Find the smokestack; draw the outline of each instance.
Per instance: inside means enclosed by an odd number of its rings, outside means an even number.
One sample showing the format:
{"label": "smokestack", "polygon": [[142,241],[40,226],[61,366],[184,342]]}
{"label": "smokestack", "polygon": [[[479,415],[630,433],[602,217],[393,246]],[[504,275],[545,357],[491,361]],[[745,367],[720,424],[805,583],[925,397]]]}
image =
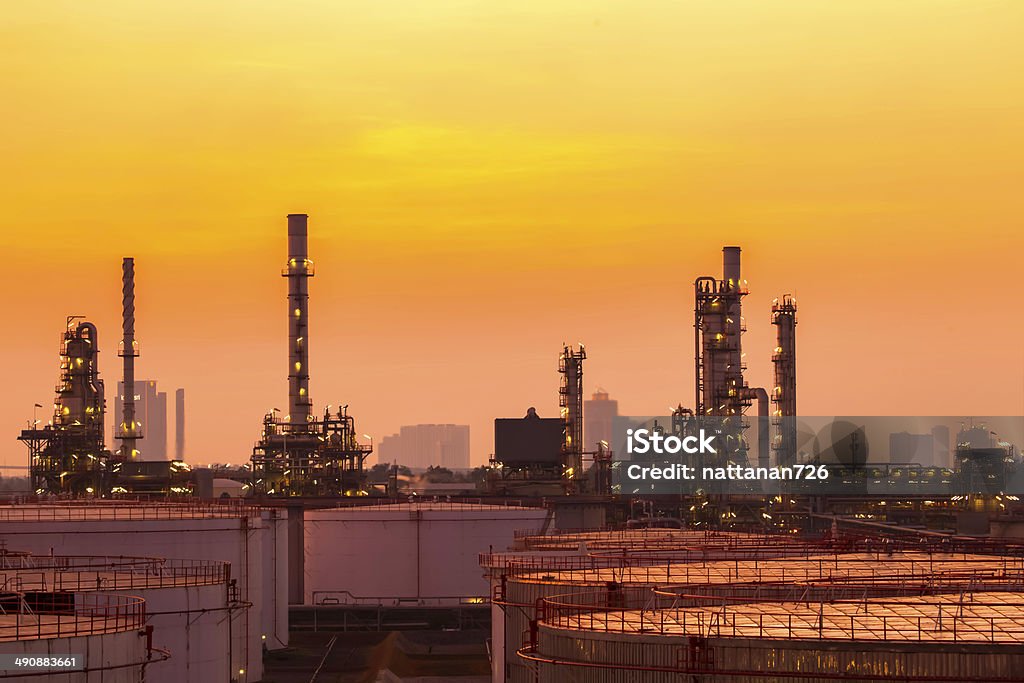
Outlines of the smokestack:
{"label": "smokestack", "polygon": [[774,367],[775,383],[772,400],[776,407],[775,414],[778,427],[776,439],[776,465],[791,465],[796,461],[797,434],[795,418],[797,414],[796,393],[796,341],[797,307],[795,299],[789,295],[784,295],[781,300],[775,300],[772,307],[772,324],[776,326],[777,344],[772,359]]}
{"label": "smokestack", "polygon": [[[728,374],[731,382],[735,382],[735,388],[738,392],[743,390],[744,382],[742,373],[743,367],[742,344],[742,317],[741,296],[731,297],[731,302],[724,320],[725,333],[730,346]],[[745,293],[741,282],[740,247],[736,246],[728,246],[723,248],[723,274],[724,286],[728,291]]]}
{"label": "smokestack", "polygon": [[728,246],[723,248],[723,279],[732,286],[739,286],[741,273],[740,266],[740,259],[741,247]]}
{"label": "smokestack", "polygon": [[135,456],[137,443],[139,437],[135,412],[135,389],[134,360],[139,355],[135,339],[134,325],[135,319],[134,275],[134,258],[124,257],[122,265],[122,321],[123,337],[119,354],[123,360],[123,372],[122,421],[119,427],[121,446],[120,453],[123,458],[131,458]]}
{"label": "smokestack", "polygon": [[308,343],[308,279],[314,275],[312,262],[308,259],[307,244],[307,214],[288,214],[288,263],[282,274],[288,278],[289,290],[288,296],[289,342],[289,396],[290,424],[307,425],[311,413],[311,400],[309,394]]}
{"label": "smokestack", "polygon": [[175,390],[175,460],[184,460],[185,442],[185,395],[183,387]]}
{"label": "smokestack", "polygon": [[758,387],[751,390],[757,401],[758,407],[757,430],[757,443],[758,467],[770,467],[770,461],[769,449],[770,443],[770,399],[767,391],[763,388]]}

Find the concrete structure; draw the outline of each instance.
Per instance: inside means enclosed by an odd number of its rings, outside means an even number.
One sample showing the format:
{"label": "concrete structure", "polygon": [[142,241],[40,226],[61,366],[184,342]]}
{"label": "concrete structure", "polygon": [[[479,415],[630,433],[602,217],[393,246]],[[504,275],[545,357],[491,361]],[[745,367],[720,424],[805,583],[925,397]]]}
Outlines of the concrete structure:
{"label": "concrete structure", "polygon": [[96,501],[88,503],[0,506],[0,541],[8,547],[40,554],[60,553],[72,555],[143,556],[181,560],[203,560],[229,563],[237,601],[251,604],[250,608],[231,612],[231,668],[238,683],[261,679],[263,646],[274,649],[287,645],[287,522],[283,513],[253,507],[186,504],[107,503]]}
{"label": "concrete structure", "polygon": [[470,465],[470,429],[468,425],[445,424],[420,424],[400,427],[399,432],[383,438],[378,447],[378,462],[391,464],[395,463],[414,469],[425,469],[431,466],[440,466],[452,469],[468,469]]}
{"label": "concrete structure", "polygon": [[370,601],[374,604],[447,605],[487,600],[489,588],[479,569],[479,554],[494,547],[503,548],[512,542],[515,530],[527,528],[540,529],[548,514],[546,510],[515,505],[486,505],[455,503],[405,503],[313,510],[305,511],[304,527],[305,547],[305,604],[356,603]]}

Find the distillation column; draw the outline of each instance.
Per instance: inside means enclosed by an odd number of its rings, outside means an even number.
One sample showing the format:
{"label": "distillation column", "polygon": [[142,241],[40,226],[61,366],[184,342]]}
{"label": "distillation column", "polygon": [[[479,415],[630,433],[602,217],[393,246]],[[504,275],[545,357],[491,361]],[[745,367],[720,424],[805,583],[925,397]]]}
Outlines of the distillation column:
{"label": "distillation column", "polygon": [[309,394],[308,341],[308,279],[314,275],[313,264],[308,258],[307,237],[307,214],[288,214],[288,264],[281,274],[288,278],[289,324],[289,423],[303,429],[307,426],[311,416],[311,400]]}
{"label": "distillation column", "polygon": [[742,314],[742,297],[748,293],[741,276],[739,247],[723,247],[723,275],[721,280],[711,277],[699,277],[695,282],[695,366],[697,415],[702,419],[719,417],[726,444],[724,455],[728,462],[746,463],[747,449],[744,433],[746,426],[744,414],[755,397],[755,392],[746,385],[741,340],[744,329]]}
{"label": "distillation column", "polygon": [[583,431],[583,362],[586,358],[585,348],[580,344],[578,351],[567,345],[563,348],[559,361],[559,371],[562,377],[559,395],[559,402],[564,423],[563,465],[565,476],[570,479],[582,475]]}
{"label": "distillation column", "polygon": [[776,465],[790,465],[796,462],[797,431],[796,426],[796,337],[795,333],[797,308],[795,299],[789,295],[784,295],[781,300],[776,299],[773,303],[771,320],[777,331],[777,344],[772,358],[774,369],[774,387],[771,401],[775,404],[774,419],[777,428],[774,445],[776,453]]}
{"label": "distillation column", "polygon": [[118,437],[121,442],[119,456],[124,459],[134,458],[138,454],[137,441],[141,436],[135,414],[134,360],[139,354],[134,330],[135,312],[134,281],[134,259],[126,256],[122,263],[122,323],[123,337],[118,354],[123,358],[123,376],[122,421],[119,427]]}

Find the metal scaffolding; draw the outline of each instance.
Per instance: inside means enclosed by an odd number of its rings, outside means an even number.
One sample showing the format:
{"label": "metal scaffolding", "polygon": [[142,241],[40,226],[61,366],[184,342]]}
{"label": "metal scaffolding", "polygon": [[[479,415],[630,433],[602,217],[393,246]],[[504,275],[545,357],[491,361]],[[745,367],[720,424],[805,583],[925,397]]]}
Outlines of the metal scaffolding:
{"label": "metal scaffolding", "polygon": [[564,346],[559,358],[559,372],[561,376],[561,382],[559,390],[559,402],[561,417],[564,423],[563,463],[563,475],[570,489],[575,488],[572,481],[583,476],[583,387],[583,362],[586,358],[586,350],[581,343],[577,351],[568,345]]}
{"label": "metal scaffolding", "polygon": [[100,494],[108,485],[107,466],[110,455],[104,444],[104,427],[105,405],[103,383],[98,374],[98,339],[96,326],[78,316],[68,316],[60,348],[60,371],[52,420],[40,429],[36,421],[17,438],[27,444],[30,460],[29,467],[33,490],[38,494],[48,493],[77,495]]}
{"label": "metal scaffolding", "polygon": [[791,465],[796,462],[797,449],[796,406],[796,338],[797,310],[795,298],[788,294],[773,302],[771,320],[777,331],[777,343],[772,358],[774,369],[774,386],[771,399],[775,407],[773,414],[773,421],[776,431],[773,443],[776,464],[782,466]]}
{"label": "metal scaffolding", "polygon": [[358,443],[353,417],[348,414],[346,404],[333,415],[328,405],[321,419],[314,419],[309,391],[309,340],[308,281],[314,274],[314,266],[308,255],[306,214],[288,214],[288,260],[281,274],[288,279],[289,363],[289,413],[282,418],[275,409],[264,416],[262,434],[252,453],[252,486],[256,493],[272,496],[317,496],[362,495],[365,477],[363,465],[373,446]]}

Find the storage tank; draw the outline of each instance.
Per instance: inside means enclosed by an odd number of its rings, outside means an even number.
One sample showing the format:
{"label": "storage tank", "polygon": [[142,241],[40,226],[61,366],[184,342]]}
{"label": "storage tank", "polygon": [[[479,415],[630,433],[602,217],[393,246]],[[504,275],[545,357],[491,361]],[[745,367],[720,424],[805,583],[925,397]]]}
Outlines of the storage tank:
{"label": "storage tank", "polygon": [[148,665],[146,675],[147,683],[221,683],[234,677],[230,659],[232,614],[247,608],[232,598],[230,566],[224,562],[197,560],[165,560],[156,558],[87,556],[37,555],[0,550],[0,584],[34,595],[69,591],[79,594],[98,591],[142,597],[146,602],[147,625],[153,626],[154,641],[170,654],[171,658]]}
{"label": "storage tank", "polygon": [[[0,654],[33,658],[81,655],[85,660],[75,666],[79,670],[58,674],[37,672],[20,676],[6,670],[4,680],[16,683],[33,683],[46,680],[57,680],[68,683],[136,683],[143,680],[145,668],[164,657],[158,650],[150,651],[146,628],[145,601],[140,597],[95,593],[71,593],[60,596],[59,604],[52,603],[48,606],[35,601],[30,607],[26,600],[18,600],[16,605],[7,604],[0,612]],[[6,604],[15,599],[7,592],[4,597]]]}
{"label": "storage tank", "polygon": [[262,653],[264,645],[273,650],[287,645],[287,529],[284,517],[275,510],[239,505],[207,505],[195,503],[155,503],[90,501],[86,503],[31,504],[0,507],[0,540],[8,547],[40,554],[119,555],[145,556],[182,560],[211,560],[229,563],[238,602],[249,604],[248,608],[231,612],[231,659],[232,681],[258,681],[262,676]]}
{"label": "storage tank", "polygon": [[632,604],[610,605],[599,598],[596,603],[546,601],[534,640],[519,653],[539,683],[584,679],[591,683],[673,683],[680,680],[714,681],[718,683],[771,683],[781,680],[808,683],[831,680],[865,683],[883,680],[920,681],[1016,681],[1024,661],[1024,598],[1016,591],[981,592],[918,596],[821,601],[725,602],[720,597],[706,606],[655,606],[650,599]]}
{"label": "storage tank", "polygon": [[[517,653],[534,618],[538,600],[553,594],[592,590],[612,582],[651,584],[645,580],[645,568],[722,558],[761,559],[789,556],[797,557],[820,551],[821,545],[785,535],[769,535],[735,532],[715,532],[699,530],[645,528],[615,530],[567,531],[538,535],[518,534],[514,546],[515,550],[481,555],[480,563],[492,588],[492,680],[496,683],[533,681],[533,674]],[[599,579],[592,580],[592,572],[605,572]]]}
{"label": "storage tank", "polygon": [[489,595],[489,587],[479,568],[479,555],[495,547],[502,548],[512,544],[515,530],[526,528],[539,529],[547,515],[547,510],[516,505],[492,505],[437,502],[391,504],[312,510],[305,512],[305,604],[321,604],[325,601],[343,603],[371,600],[386,605],[409,603],[425,605],[448,605],[471,601],[485,601]]}

